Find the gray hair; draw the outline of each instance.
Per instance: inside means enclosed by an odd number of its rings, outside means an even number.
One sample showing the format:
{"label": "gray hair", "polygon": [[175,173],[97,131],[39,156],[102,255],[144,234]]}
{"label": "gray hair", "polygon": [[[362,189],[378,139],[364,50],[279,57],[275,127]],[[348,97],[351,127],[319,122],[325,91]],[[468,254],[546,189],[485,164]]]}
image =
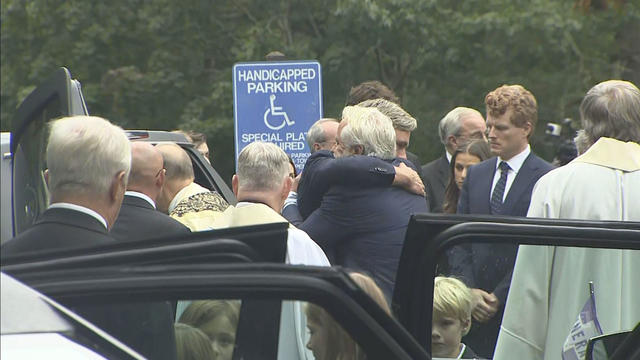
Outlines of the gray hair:
{"label": "gray hair", "polygon": [[275,144],[257,141],[248,145],[239,153],[237,174],[238,182],[238,187],[250,191],[256,191],[277,190],[282,185],[284,178],[289,176],[289,160],[287,154]]}
{"label": "gray hair", "polygon": [[377,109],[384,115],[388,117],[392,122],[394,129],[411,132],[417,128],[417,120],[414,118],[401,107],[397,104],[385,99],[379,98],[378,99],[366,100],[356,105],[358,106]]}
{"label": "gray hair", "polygon": [[395,140],[396,142],[395,132],[391,120],[375,108],[368,108],[357,106],[348,106],[343,109],[342,116],[342,121],[348,122],[341,132],[340,139],[344,146],[348,148],[358,145],[364,146],[364,155],[378,157],[382,159],[391,159],[395,157],[396,151]]}
{"label": "gray hair", "polygon": [[459,133],[462,126],[462,119],[470,115],[478,115],[482,116],[480,112],[474,109],[465,107],[456,107],[448,113],[440,120],[438,129],[441,142],[443,145],[447,145],[447,138],[452,135],[456,137]]}
{"label": "gray hair", "polygon": [[121,171],[125,172],[125,186],[128,179],[131,163],[131,154],[130,143],[124,131],[119,127],[100,117],[88,116],[72,116],[53,121],[50,125],[50,131],[47,148],[48,185],[52,193],[60,192],[101,193],[108,192],[115,176]]}
{"label": "gray hair", "polygon": [[330,122],[338,122],[338,120],[333,118],[322,118],[314,123],[310,128],[307,133],[306,139],[309,146],[311,152],[314,153],[313,144],[326,142],[327,140],[325,132],[322,126],[323,123]]}
{"label": "gray hair", "polygon": [[159,143],[156,147],[160,152],[163,158],[164,168],[167,171],[165,176],[168,181],[181,180],[194,180],[194,172],[191,159],[185,150],[175,143]]}
{"label": "gray hair", "polygon": [[623,141],[629,141],[640,143],[640,91],[633,83],[619,80],[610,80],[598,84],[588,91],[580,106],[580,111],[583,127],[591,143],[595,143],[600,137],[608,137]]}

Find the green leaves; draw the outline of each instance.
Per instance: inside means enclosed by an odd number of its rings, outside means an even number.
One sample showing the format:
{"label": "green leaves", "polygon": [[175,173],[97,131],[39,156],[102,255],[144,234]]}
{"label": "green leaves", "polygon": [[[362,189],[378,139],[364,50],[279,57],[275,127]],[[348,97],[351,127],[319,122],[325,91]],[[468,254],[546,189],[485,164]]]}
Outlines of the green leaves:
{"label": "green leaves", "polygon": [[339,117],[349,88],[365,80],[378,79],[391,86],[402,99],[402,105],[419,120],[419,128],[413,133],[410,150],[419,154],[424,162],[440,155],[442,147],[437,138],[437,122],[454,106],[470,106],[482,110],[485,93],[504,83],[520,83],[532,90],[539,102],[540,124],[566,117],[578,118],[577,105],[587,89],[597,82],[617,76],[639,82],[640,66],[637,60],[640,13],[637,1],[623,1],[621,8],[578,10],[573,3],[559,0],[316,0],[238,1],[183,0],[115,0],[101,3],[83,0],[50,1],[5,0],[1,4],[2,130],[8,130],[15,108],[25,95],[59,66],[67,66],[82,83],[90,111],[128,128],[169,129],[184,127],[206,132],[214,154],[214,164],[228,180],[233,172],[233,108],[231,70],[234,62],[261,61],[268,52],[279,49],[290,59],[318,59],[323,66],[324,116]]}

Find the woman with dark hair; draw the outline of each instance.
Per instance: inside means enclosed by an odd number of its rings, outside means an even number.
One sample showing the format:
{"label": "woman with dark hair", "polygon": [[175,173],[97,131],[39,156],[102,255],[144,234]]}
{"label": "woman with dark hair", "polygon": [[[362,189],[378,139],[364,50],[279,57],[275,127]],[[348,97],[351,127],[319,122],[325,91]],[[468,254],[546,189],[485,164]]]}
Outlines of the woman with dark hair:
{"label": "woman with dark hair", "polygon": [[453,155],[450,164],[450,175],[448,184],[445,191],[443,209],[445,213],[456,213],[461,189],[465,179],[468,167],[483,161],[491,157],[490,149],[488,143],[484,140],[473,140],[471,142],[461,145]]}

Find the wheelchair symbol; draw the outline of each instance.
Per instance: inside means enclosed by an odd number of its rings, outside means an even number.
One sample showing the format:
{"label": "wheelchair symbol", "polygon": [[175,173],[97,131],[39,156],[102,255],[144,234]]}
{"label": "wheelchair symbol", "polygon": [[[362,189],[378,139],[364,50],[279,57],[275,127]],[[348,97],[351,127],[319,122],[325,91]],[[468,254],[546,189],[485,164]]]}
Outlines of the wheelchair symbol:
{"label": "wheelchair symbol", "polygon": [[[285,124],[290,126],[296,123],[288,118],[287,114],[281,106],[275,106],[276,95],[271,94],[269,98],[270,102],[270,108],[267,109],[264,114],[264,122],[267,127],[273,130],[279,130],[285,126]],[[284,118],[278,124],[274,126],[270,120],[273,121],[273,117],[280,117],[280,116]]]}

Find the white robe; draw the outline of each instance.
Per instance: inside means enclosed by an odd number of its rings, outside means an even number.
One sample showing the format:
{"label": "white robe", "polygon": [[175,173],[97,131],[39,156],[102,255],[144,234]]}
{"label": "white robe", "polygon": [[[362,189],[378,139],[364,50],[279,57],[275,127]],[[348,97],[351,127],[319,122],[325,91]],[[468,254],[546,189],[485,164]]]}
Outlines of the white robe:
{"label": "white robe", "polygon": [[[632,329],[640,320],[640,250],[625,250],[528,246],[522,245],[519,249],[494,359],[513,359],[515,355],[519,360],[538,359],[560,359],[564,342],[578,314],[589,297],[588,282],[594,281],[597,316],[604,334]],[[640,221],[640,145],[633,143],[624,143],[610,138],[602,138],[584,154],[566,166],[553,170],[541,178],[534,187],[528,217],[629,221]]]}

